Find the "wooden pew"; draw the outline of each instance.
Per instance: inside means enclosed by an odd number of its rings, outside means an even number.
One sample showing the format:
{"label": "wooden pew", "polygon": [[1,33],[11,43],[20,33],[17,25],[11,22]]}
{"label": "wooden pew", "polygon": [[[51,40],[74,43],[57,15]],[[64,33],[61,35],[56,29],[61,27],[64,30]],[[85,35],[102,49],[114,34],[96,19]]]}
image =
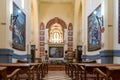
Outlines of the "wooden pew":
{"label": "wooden pew", "polygon": [[65,72],[68,76],[69,64],[68,63],[65,63]]}
{"label": "wooden pew", "polygon": [[[44,78],[45,76],[48,72],[48,65],[45,63],[0,63],[0,66],[4,67],[8,67],[8,69],[7,69],[9,72],[10,74],[11,71],[17,69],[15,68],[20,68],[21,70],[19,74],[27,74],[28,78],[28,80],[42,80],[43,76]],[[34,79],[35,74],[37,77]],[[31,77],[31,73],[32,75],[34,77]],[[39,76],[39,74],[40,74],[40,75]],[[41,76],[41,77],[40,78],[40,76]]]}
{"label": "wooden pew", "polygon": [[36,79],[34,80],[38,79],[36,80],[42,80],[48,72],[48,64],[46,63],[28,63],[32,66],[35,66],[34,71],[35,76],[36,74]]}
{"label": "wooden pew", "polygon": [[42,71],[41,66],[42,68],[42,63],[28,63],[32,66],[34,66],[33,72],[32,75],[33,73],[35,77],[36,75],[35,80],[41,80],[42,79],[41,74],[42,76]]}
{"label": "wooden pew", "polygon": [[4,80],[7,75],[7,69],[6,71],[7,67],[0,67],[0,80],[3,78]]}
{"label": "wooden pew", "polygon": [[[88,79],[97,80],[102,80],[104,78],[106,80],[110,79],[114,80],[118,80],[120,78],[119,73],[120,75],[120,64],[107,64],[93,63],[68,63],[66,68],[68,68],[66,72],[68,75],[69,76],[73,79],[76,80],[90,80]],[[97,74],[93,72],[97,72],[98,74]],[[100,76],[98,75],[99,74],[100,74]],[[77,64],[77,68],[76,66]]]}
{"label": "wooden pew", "polygon": [[[115,80],[119,80],[117,79],[120,78],[119,73],[120,75],[120,64],[105,64],[93,63],[87,64],[89,63],[86,63],[82,64],[78,64],[80,67],[80,65],[84,65],[85,67],[85,80],[88,80],[89,78],[88,76],[87,78],[87,73],[89,73],[94,74],[93,70],[94,72],[94,68],[98,68],[105,73],[106,73],[107,77],[107,79],[113,78],[111,79]],[[101,78],[102,80],[103,76],[100,76],[99,79]],[[95,75],[94,77],[96,77]],[[110,78],[110,76],[111,76],[111,77]]]}
{"label": "wooden pew", "polygon": [[[30,68],[30,71],[31,71],[30,74],[33,74],[31,76],[34,76],[32,78],[34,78],[34,80],[42,80],[42,78],[45,76],[46,73],[48,73],[48,70],[47,70],[47,64],[44,63],[28,63],[27,61],[18,60],[17,63],[27,63],[30,64],[31,68]],[[34,77],[35,76],[35,77]]]}
{"label": "wooden pew", "polygon": [[96,80],[101,80],[100,78],[101,76],[104,80],[108,80],[107,75],[107,74],[103,72],[103,71],[98,68],[94,68],[94,72],[96,75]]}
{"label": "wooden pew", "polygon": [[37,69],[37,78],[38,80],[42,80],[43,76],[42,78],[42,64],[38,64]]}
{"label": "wooden pew", "polygon": [[104,76],[102,77],[106,80],[116,80],[120,79],[120,75],[119,77],[120,71],[120,65],[118,64],[114,64],[110,65],[105,65],[106,70],[104,72],[100,69],[98,68],[94,68],[94,73],[95,71],[97,75],[96,79],[99,80],[99,77],[102,76]]}
{"label": "wooden pew", "polygon": [[7,71],[10,71],[6,74],[9,74],[14,70],[18,68],[20,68],[21,69],[19,73],[20,74],[24,74],[25,72],[28,76],[28,80],[32,80],[30,77],[30,73],[27,72],[30,72],[30,64],[26,63],[0,63],[0,66],[3,67],[7,67]]}
{"label": "wooden pew", "polygon": [[7,67],[0,67],[0,76],[1,74],[0,80],[2,78],[4,80],[9,80],[14,79],[19,80],[18,74],[19,76],[20,69],[18,68],[14,70],[9,74],[7,72]]}
{"label": "wooden pew", "polygon": [[93,71],[94,68],[102,68],[100,69],[105,70],[105,64],[93,63],[71,63],[78,66],[76,68],[77,72],[76,70],[76,74],[75,78],[78,80],[81,79],[79,80],[83,79],[86,80],[91,79],[95,79],[96,77],[96,76]]}
{"label": "wooden pew", "polygon": [[116,65],[117,64],[114,64],[110,66],[106,66],[106,74],[108,79],[115,80],[119,80],[120,78],[120,74],[119,76],[120,72],[120,64]]}
{"label": "wooden pew", "polygon": [[[88,65],[85,65],[81,64],[83,65],[78,65],[81,71],[79,72],[81,72],[80,75],[80,79],[85,80],[89,80],[90,79],[95,80],[96,75],[94,75],[92,67]],[[95,67],[95,66],[94,65],[94,67]]]}
{"label": "wooden pew", "polygon": [[34,72],[36,76],[37,76],[35,80],[37,79],[38,80],[42,80],[44,78],[42,77],[46,77],[45,76],[48,72],[48,64],[46,63],[28,63],[32,66],[35,66]]}

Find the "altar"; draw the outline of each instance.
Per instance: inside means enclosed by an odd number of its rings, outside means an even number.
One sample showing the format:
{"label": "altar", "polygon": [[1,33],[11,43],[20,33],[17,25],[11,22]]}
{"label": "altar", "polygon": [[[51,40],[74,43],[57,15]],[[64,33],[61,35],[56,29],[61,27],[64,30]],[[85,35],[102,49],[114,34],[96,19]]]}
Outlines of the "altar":
{"label": "altar", "polygon": [[65,64],[64,60],[49,60],[48,65],[48,70],[51,71],[61,71],[65,70]]}

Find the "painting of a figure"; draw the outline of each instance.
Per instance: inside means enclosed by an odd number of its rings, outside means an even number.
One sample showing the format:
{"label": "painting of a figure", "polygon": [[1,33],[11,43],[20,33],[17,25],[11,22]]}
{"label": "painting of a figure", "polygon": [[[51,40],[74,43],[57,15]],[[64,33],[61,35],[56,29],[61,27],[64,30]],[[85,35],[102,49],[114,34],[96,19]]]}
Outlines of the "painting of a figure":
{"label": "painting of a figure", "polygon": [[25,49],[25,30],[26,20],[26,16],[25,15],[18,6],[14,3],[13,4],[13,15],[11,16],[17,16],[17,17],[13,24],[14,26],[14,27],[12,35],[12,41],[13,39],[12,47],[16,49],[24,51]]}
{"label": "painting of a figure", "polygon": [[49,47],[49,57],[52,58],[62,58],[63,56],[63,47]]}
{"label": "painting of a figure", "polygon": [[99,5],[88,17],[88,51],[93,51],[97,50],[101,48],[101,26],[103,25],[101,25],[103,21],[99,20],[98,21],[98,17],[99,17],[103,16],[101,14],[101,5]]}

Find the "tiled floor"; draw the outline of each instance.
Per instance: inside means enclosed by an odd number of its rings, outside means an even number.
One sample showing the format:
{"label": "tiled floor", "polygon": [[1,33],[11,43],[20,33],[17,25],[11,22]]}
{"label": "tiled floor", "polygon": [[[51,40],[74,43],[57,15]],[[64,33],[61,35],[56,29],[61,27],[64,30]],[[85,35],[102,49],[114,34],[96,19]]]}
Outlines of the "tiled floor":
{"label": "tiled floor", "polygon": [[43,80],[73,80],[65,74],[65,71],[49,71],[48,73]]}

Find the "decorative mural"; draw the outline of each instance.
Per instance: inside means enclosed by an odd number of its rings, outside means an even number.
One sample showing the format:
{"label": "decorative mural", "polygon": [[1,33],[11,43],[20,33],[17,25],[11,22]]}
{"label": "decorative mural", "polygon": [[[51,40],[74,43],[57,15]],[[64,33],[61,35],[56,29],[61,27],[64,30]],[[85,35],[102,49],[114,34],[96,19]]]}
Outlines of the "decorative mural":
{"label": "decorative mural", "polygon": [[72,23],[69,23],[68,28],[68,52],[72,52],[73,50],[73,27]]}
{"label": "decorative mural", "polygon": [[101,49],[101,24],[104,24],[102,22],[104,21],[99,21],[99,19],[98,18],[102,16],[101,11],[101,5],[99,5],[88,17],[88,51],[94,51],[100,49]]}
{"label": "decorative mural", "polygon": [[18,6],[14,3],[13,4],[13,15],[11,17],[11,22],[14,28],[13,27],[12,38],[13,43],[12,41],[12,47],[18,50],[20,50],[24,51],[25,50],[25,46],[26,42],[25,43],[26,38],[25,40],[26,36],[25,35],[26,30],[25,32],[26,24],[26,16]]}
{"label": "decorative mural", "polygon": [[45,51],[45,46],[44,41],[45,43],[45,36],[44,38],[45,34],[45,27],[43,22],[41,22],[40,27],[40,54],[41,56],[44,55]]}
{"label": "decorative mural", "polygon": [[73,34],[73,32],[71,30],[69,33],[68,31],[68,36],[72,36]]}

